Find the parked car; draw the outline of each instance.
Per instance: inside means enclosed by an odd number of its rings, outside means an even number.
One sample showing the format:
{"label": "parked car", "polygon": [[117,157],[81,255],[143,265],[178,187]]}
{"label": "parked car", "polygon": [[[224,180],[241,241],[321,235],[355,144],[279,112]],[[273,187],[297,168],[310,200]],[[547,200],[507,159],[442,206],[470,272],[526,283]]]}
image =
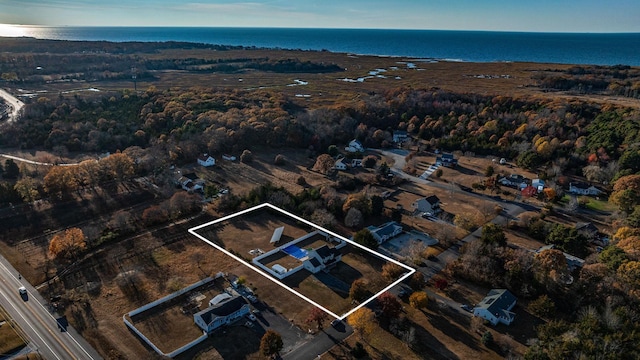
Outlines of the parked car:
{"label": "parked car", "polygon": [[251,303],[256,303],[257,301],[257,297],[253,295],[248,295],[247,298]]}
{"label": "parked car", "polygon": [[248,320],[254,321],[258,320],[257,319],[255,315],[253,314],[249,314],[246,316],[250,319]]}
{"label": "parked car", "polygon": [[467,304],[464,304],[460,306],[463,310],[470,312],[473,312],[473,307],[471,307],[471,306]]}

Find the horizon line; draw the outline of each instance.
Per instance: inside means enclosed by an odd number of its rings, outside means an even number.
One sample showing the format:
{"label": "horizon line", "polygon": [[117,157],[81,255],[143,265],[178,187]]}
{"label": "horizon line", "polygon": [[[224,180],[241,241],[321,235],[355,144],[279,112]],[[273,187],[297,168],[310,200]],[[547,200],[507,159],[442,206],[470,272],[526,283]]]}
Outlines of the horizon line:
{"label": "horizon line", "polygon": [[279,26],[219,26],[197,25],[187,26],[189,25],[45,25],[23,24],[11,24],[1,23],[0,27],[5,26],[23,28],[121,28],[179,28],[186,29],[190,28],[233,29],[276,29],[307,30],[364,30],[387,31],[423,31],[446,32],[478,32],[501,33],[522,33],[545,34],[589,34],[593,35],[632,34],[640,34],[640,31],[630,31],[626,32],[616,31],[607,32],[597,31],[592,32],[582,31],[543,31],[521,30],[498,30],[476,29],[441,29],[419,28],[369,28],[361,27],[357,28],[339,27],[301,27]]}

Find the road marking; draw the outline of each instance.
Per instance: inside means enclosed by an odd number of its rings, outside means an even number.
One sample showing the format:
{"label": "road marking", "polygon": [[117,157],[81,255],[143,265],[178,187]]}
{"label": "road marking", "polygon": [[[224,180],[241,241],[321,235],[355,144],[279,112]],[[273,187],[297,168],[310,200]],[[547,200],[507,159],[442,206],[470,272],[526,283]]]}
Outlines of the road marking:
{"label": "road marking", "polygon": [[35,334],[41,341],[57,359],[62,360],[60,357],[58,357],[56,353],[47,343],[40,335],[38,331],[36,331],[30,323],[13,303],[11,299],[9,299],[5,293],[0,289],[0,294],[7,300],[9,304],[31,329]]}

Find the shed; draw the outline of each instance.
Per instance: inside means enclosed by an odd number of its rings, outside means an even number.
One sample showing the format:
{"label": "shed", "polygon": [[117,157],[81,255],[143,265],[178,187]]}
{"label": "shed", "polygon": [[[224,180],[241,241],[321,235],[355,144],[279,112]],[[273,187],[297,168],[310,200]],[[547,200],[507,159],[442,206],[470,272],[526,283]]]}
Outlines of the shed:
{"label": "shed", "polygon": [[284,230],[284,226],[283,226],[275,229],[271,239],[270,242],[271,243],[276,243],[280,240]]}

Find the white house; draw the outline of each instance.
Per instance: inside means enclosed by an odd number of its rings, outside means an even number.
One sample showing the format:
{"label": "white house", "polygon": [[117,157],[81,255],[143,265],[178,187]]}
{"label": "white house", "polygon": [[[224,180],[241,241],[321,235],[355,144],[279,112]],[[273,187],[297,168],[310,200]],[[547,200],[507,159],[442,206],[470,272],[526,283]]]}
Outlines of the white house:
{"label": "white house", "polygon": [[349,143],[347,147],[345,147],[345,151],[353,153],[358,152],[364,152],[364,150],[365,150],[363,146],[358,140],[354,139]]}
{"label": "white house", "polygon": [[528,185],[529,179],[528,179],[521,175],[517,174],[511,174],[510,176],[501,178],[498,181],[501,185],[515,188],[522,189],[526,188]]}
{"label": "white house", "polygon": [[247,314],[251,311],[249,305],[241,296],[234,296],[220,302],[214,306],[211,306],[195,314],[194,315],[194,322],[204,331],[208,334],[212,332],[223,325],[227,325]]}
{"label": "white house", "polygon": [[394,221],[392,221],[382,225],[378,227],[370,226],[366,228],[372,233],[372,234],[379,244],[381,244],[386,241],[398,235],[402,232],[402,227]]}
{"label": "white house", "polygon": [[440,199],[436,195],[432,195],[424,198],[417,199],[413,204],[412,202],[412,207],[417,211],[423,213],[427,213],[436,214],[441,211],[440,206]]}
{"label": "white house", "polygon": [[351,167],[355,168],[356,167],[362,167],[362,159],[352,159],[351,162]]}
{"label": "white house", "polygon": [[507,290],[505,289],[491,289],[487,295],[473,310],[473,314],[488,321],[493,325],[500,323],[507,325],[511,324],[515,318],[515,313],[511,312],[517,301],[516,297]]}
{"label": "white house", "polygon": [[235,161],[236,159],[236,157],[232,155],[227,154],[223,154],[222,157],[222,159],[229,161]]}
{"label": "white house", "polygon": [[320,271],[330,267],[340,261],[342,256],[340,252],[336,248],[332,248],[326,245],[324,245],[316,249],[308,251],[307,259],[303,263],[304,268],[314,274]]}
{"label": "white house", "polygon": [[343,158],[339,158],[341,159],[336,160],[334,165],[334,169],[339,170],[343,170],[341,171],[347,170],[347,165],[343,162]]}
{"label": "white house", "polygon": [[604,192],[600,190],[594,186],[590,186],[586,184],[582,183],[570,183],[569,186],[569,191],[567,192],[579,195],[588,195],[597,196],[603,193]]}
{"label": "white house", "polygon": [[545,184],[544,180],[538,179],[533,179],[531,185],[532,186],[535,188],[536,188],[537,192],[541,192],[544,190]]}
{"label": "white house", "polygon": [[200,155],[197,160],[197,163],[202,166],[208,167],[216,165],[215,164],[215,158],[205,153],[205,154]]}
{"label": "white house", "polygon": [[198,176],[194,173],[188,173],[180,177],[177,181],[181,188],[186,191],[191,192],[203,189],[205,184],[204,180],[198,178]]}
{"label": "white house", "polygon": [[436,160],[436,165],[454,168],[457,166],[458,160],[454,158],[454,155],[450,153],[443,153],[442,155],[437,157]]}

